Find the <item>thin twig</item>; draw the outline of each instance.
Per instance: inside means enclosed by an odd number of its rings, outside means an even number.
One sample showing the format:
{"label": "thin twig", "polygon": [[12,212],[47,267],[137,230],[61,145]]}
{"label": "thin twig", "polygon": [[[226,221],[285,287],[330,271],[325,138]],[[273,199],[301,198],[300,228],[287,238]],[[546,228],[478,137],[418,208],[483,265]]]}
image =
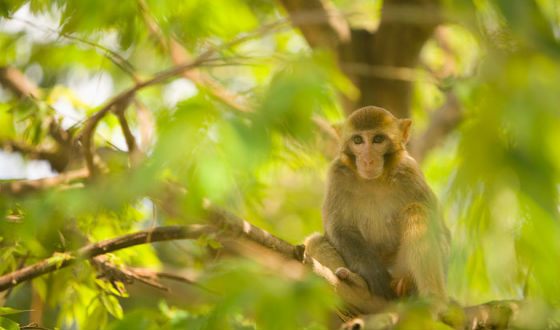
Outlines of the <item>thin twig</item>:
{"label": "thin twig", "polygon": [[20,197],[24,195],[35,191],[47,189],[70,183],[79,180],[84,179],[88,177],[88,173],[87,169],[83,168],[81,169],[67,172],[51,177],[32,180],[28,180],[0,181],[0,194],[6,194]]}
{"label": "thin twig", "polygon": [[129,126],[123,111],[116,111],[115,114],[118,119],[120,125],[126,142],[129,153],[136,151],[137,147],[137,145],[135,141],[135,138]]}
{"label": "thin twig", "polygon": [[66,33],[60,31],[56,29],[48,27],[40,26],[33,22],[29,20],[23,18],[17,17],[7,17],[10,19],[22,22],[29,26],[41,31],[47,30],[58,35],[58,36],[69,40],[76,41],[85,45],[91,46],[95,49],[101,50],[108,59],[119,68],[124,72],[130,76],[134,81],[139,82],[140,80],[136,73],[134,66],[127,60],[122,56],[116,52],[106,47],[86,39],[82,38]]}
{"label": "thin twig", "polygon": [[179,275],[166,272],[155,271],[153,270],[141,268],[134,268],[128,267],[127,269],[135,273],[139,276],[143,278],[158,279],[165,279],[174,281],[194,286],[209,293],[216,295],[219,295],[219,293],[204,286],[184,276]]}
{"label": "thin twig", "polygon": [[133,166],[138,164],[142,158],[142,154],[138,148],[135,138],[129,126],[124,113],[123,109],[120,111],[115,111],[116,118],[117,117],[127,145],[128,152],[130,164]]}
{"label": "thin twig", "polygon": [[99,273],[98,278],[103,278],[112,284],[116,289],[120,291],[116,283],[119,282],[131,284],[135,281],[137,281],[160,290],[169,291],[169,289],[154,278],[152,278],[139,274],[131,268],[118,266],[109,261],[105,255],[101,255],[90,259],[91,264],[92,263]]}
{"label": "thin twig", "polygon": [[80,137],[83,145],[85,161],[91,177],[97,173],[94,165],[92,145],[93,134],[100,120],[110,111],[115,107],[119,108],[127,105],[135,94],[141,89],[161,83],[186,71],[191,70],[216,59],[211,57],[220,51],[234,46],[274,30],[278,25],[278,23],[268,24],[263,26],[252,33],[248,33],[216,47],[213,47],[204,52],[191,62],[175,66],[160,72],[151,78],[147,80],[140,82],[111,98],[100,110],[86,120],[82,133]]}
{"label": "thin twig", "polygon": [[[231,108],[242,112],[246,112],[250,111],[246,101],[242,97],[227,90],[212,78],[199,70],[195,69],[183,72],[182,75],[196,84],[204,86],[209,91],[211,95]],[[176,38],[172,37],[166,38],[162,32],[156,21],[150,13],[147,3],[143,0],[137,0],[143,19],[153,37],[157,40],[162,48],[168,51],[173,62],[177,65],[184,63],[190,60],[190,56],[185,48],[179,42]]]}
{"label": "thin twig", "polygon": [[215,232],[215,228],[210,226],[200,225],[191,225],[189,226],[178,226],[158,227],[148,230],[140,231],[115,238],[87,245],[76,251],[55,256],[38,262],[0,277],[0,292],[8,289],[18,284],[48,273],[70,266],[81,260],[85,260],[100,255],[126,248],[138,245],[155,242],[183,239],[193,239],[209,233]]}

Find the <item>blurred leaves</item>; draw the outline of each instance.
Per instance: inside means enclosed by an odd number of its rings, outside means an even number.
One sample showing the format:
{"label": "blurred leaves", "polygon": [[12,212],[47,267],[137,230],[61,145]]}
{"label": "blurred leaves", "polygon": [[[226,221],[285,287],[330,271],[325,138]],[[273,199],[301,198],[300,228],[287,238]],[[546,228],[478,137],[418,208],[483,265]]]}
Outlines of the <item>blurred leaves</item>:
{"label": "blurred leaves", "polygon": [[334,308],[336,300],[327,283],[314,276],[310,276],[301,281],[294,282],[283,280],[269,270],[265,270],[251,262],[238,260],[223,263],[209,275],[206,285],[216,291],[223,293],[223,298],[219,299],[211,312],[206,327],[210,329],[236,329],[230,325],[232,315],[254,315],[257,328],[274,329],[306,328],[312,325],[322,324],[326,321],[329,309]]}
{"label": "blurred leaves", "polygon": [[1,316],[20,313],[27,312],[24,310],[20,310],[8,307],[0,307],[0,314]]}
{"label": "blurred leaves", "polygon": [[18,330],[20,329],[19,324],[9,319],[2,317],[0,317],[0,329],[7,330]]}
{"label": "blurred leaves", "polygon": [[[463,125],[457,153],[460,160],[454,181],[456,195],[454,200],[463,211],[459,213],[459,224],[467,230],[466,241],[458,243],[471,252],[464,256],[469,262],[468,268],[473,272],[472,285],[486,277],[489,282],[480,288],[481,291],[493,291],[516,297],[529,280],[529,294],[544,297],[551,302],[556,301],[560,288],[554,279],[559,275],[558,269],[549,267],[551,261],[560,257],[560,247],[557,243],[560,232],[558,220],[558,190],[560,165],[556,150],[557,146],[551,142],[556,136],[560,121],[558,106],[560,68],[555,59],[556,55],[545,50],[541,44],[542,54],[538,49],[520,48],[514,50],[490,49],[490,53],[481,73],[481,83],[471,89],[471,97],[477,102],[468,102],[470,119]],[[513,13],[508,11],[509,19],[520,19]],[[521,27],[529,25],[517,21],[516,26]],[[502,3],[510,11],[519,10]],[[529,13],[536,15],[534,7]]]}
{"label": "blurred leaves", "polygon": [[[294,244],[300,243],[307,234],[321,229],[320,207],[328,160],[324,150],[334,148],[312,120],[317,115],[333,123],[342,119],[340,95],[352,101],[361,93],[338,69],[337,59],[325,52],[308,50],[299,32],[280,28],[219,52],[211,65],[190,72],[230,92],[231,102],[243,101],[250,111],[237,111],[211,93],[208,85],[196,85],[185,77],[140,91],[126,115],[134,137],[154,136],[143,143],[144,162],[130,163],[119,122],[111,113],[102,119],[95,137],[96,152],[108,173],[94,180],[68,184],[21,198],[0,195],[0,220],[0,270],[3,274],[47,257],[60,264],[70,252],[86,244],[159,225],[204,222],[202,206],[206,201],[224,207]],[[455,21],[442,26],[424,49],[420,61],[436,79],[415,83],[413,107],[416,131],[427,126],[431,111],[443,104],[445,90],[454,90],[467,117],[461,127],[422,164],[426,176],[439,196],[454,236],[449,278],[450,295],[464,304],[509,298],[532,300],[526,319],[552,317],[559,304],[560,250],[559,194],[560,184],[560,82],[558,5],[550,0],[466,0],[445,2]],[[85,120],[107,99],[135,83],[129,70],[142,79],[172,66],[167,41],[175,38],[193,57],[224,42],[259,31],[259,26],[283,20],[283,12],[273,2],[257,0],[130,1],[60,0],[20,1],[0,1],[0,66],[15,66],[42,90],[40,98],[20,98],[3,86],[0,90],[0,143],[14,139],[45,149],[60,147],[49,131],[52,122],[77,135]],[[121,251],[110,257],[118,265],[132,265],[191,275],[218,295],[202,290],[168,283],[171,292],[156,292],[139,284],[126,285],[127,298],[85,263],[16,287],[0,312],[0,327],[15,329],[28,320],[28,313],[10,313],[28,310],[35,293],[44,304],[45,326],[62,328],[157,329],[324,329],[337,300],[321,280],[308,276],[294,281],[239,257],[233,258],[211,234],[194,242],[145,245]],[[382,2],[335,1],[342,11],[375,11],[348,17],[352,26],[375,27]],[[414,309],[402,327],[441,327],[427,319],[423,306]],[[23,159],[27,171],[19,171],[20,178],[37,174]],[[161,35],[155,35],[143,13],[153,19]],[[81,153],[72,166],[83,166]],[[6,167],[0,157],[0,176]]]}

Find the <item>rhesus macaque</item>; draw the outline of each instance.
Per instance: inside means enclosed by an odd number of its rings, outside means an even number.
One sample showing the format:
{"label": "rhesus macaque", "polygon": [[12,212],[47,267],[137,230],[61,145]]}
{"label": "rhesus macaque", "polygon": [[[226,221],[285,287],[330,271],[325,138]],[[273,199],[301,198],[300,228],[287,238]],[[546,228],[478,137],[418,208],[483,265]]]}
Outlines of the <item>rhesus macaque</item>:
{"label": "rhesus macaque", "polygon": [[[326,196],[323,207],[323,219],[326,239],[342,258],[350,273],[357,273],[365,280],[372,295],[388,299],[419,293],[420,296],[446,300],[445,278],[450,236],[438,208],[437,199],[425,181],[417,163],[410,157],[405,148],[409,135],[411,119],[397,119],[387,110],[377,107],[369,106],[357,110],[349,116],[342,130],[341,139],[342,144],[339,155],[333,162],[329,170]],[[345,274],[342,268],[335,272]]]}

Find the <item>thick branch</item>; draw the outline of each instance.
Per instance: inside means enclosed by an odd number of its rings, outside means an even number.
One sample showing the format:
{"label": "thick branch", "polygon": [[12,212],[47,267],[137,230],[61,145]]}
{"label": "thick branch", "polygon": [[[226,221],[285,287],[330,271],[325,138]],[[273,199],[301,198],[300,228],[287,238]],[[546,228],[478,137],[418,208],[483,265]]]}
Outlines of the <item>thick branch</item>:
{"label": "thick branch", "polygon": [[289,14],[294,26],[299,27],[308,44],[313,48],[325,48],[335,50],[339,44],[350,41],[350,29],[343,16],[339,14],[331,3],[327,0],[280,0],[280,1]]}
{"label": "thick branch", "polygon": [[19,141],[9,140],[0,140],[0,149],[1,149],[7,152],[16,152],[20,153],[25,157],[29,159],[44,160],[48,162],[52,167],[58,171],[65,168],[68,162],[68,158],[66,154],[60,149],[47,149],[43,147],[39,146],[30,145]]}
{"label": "thick branch", "polygon": [[159,227],[134,233],[88,245],[76,251],[47,259],[0,277],[0,292],[20,283],[71,265],[79,260],[88,259],[100,255],[137,245],[160,241],[197,238],[205,234],[218,233],[218,227],[222,230],[224,235],[228,237],[244,237],[266,248],[277,252],[291,259],[303,261],[303,254],[299,246],[294,246],[247,222],[225,211],[214,209],[209,213],[210,221],[218,226],[199,225]]}
{"label": "thick branch", "polygon": [[[221,228],[224,232],[219,232],[216,226],[199,225],[159,227],[134,233],[88,245],[74,252],[59,255],[36,263],[0,277],[0,291],[6,290],[20,283],[74,264],[78,261],[91,258],[122,249],[146,243],[183,239],[193,239],[210,233],[221,233],[228,237],[243,237],[255,243],[269,251],[275,251],[289,259],[301,261],[303,256],[298,246],[294,246],[243,220],[222,210],[211,209],[210,214],[210,220]],[[497,329],[504,329],[514,317],[521,304],[516,301],[496,301],[480,305],[463,308],[459,308],[459,317],[452,313],[450,319],[445,312],[440,317],[440,321],[453,326],[468,327],[472,329],[488,328]],[[345,329],[391,329],[405,315],[406,311],[393,310],[383,313],[370,315],[363,318],[353,320],[345,324]],[[158,287],[158,282],[152,282],[148,284]],[[150,282],[150,275],[143,279]],[[313,267],[321,266],[314,263]],[[176,276],[171,276],[176,280]]]}
{"label": "thick branch", "polygon": [[242,219],[226,211],[214,208],[209,211],[209,220],[218,227],[223,228],[227,231],[229,235],[248,238],[248,239],[279,253],[291,259],[295,259],[299,261],[303,261],[303,254],[301,249],[273,235],[262,229],[257,227]]}
{"label": "thick branch", "polygon": [[0,67],[0,84],[1,84],[11,91],[18,97],[29,97],[40,98],[40,91],[38,87],[32,82],[27,79],[20,71],[12,67]]}
{"label": "thick branch", "polygon": [[[497,330],[517,328],[525,328],[516,318],[525,306],[525,302],[513,300],[505,300],[501,301],[493,301],[477,305],[462,308],[456,305],[451,305],[448,310],[439,314],[439,321],[455,329],[493,329]],[[367,315],[352,320],[344,324],[340,329],[347,330],[385,330],[394,329],[399,327],[399,322],[408,318],[406,306],[382,313]]]}

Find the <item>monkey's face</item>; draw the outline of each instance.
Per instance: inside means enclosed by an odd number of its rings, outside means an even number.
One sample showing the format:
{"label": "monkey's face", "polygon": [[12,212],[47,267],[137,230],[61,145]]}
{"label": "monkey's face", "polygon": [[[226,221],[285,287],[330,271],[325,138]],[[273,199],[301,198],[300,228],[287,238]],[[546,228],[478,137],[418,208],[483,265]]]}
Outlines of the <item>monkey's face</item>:
{"label": "monkey's face", "polygon": [[366,107],[355,111],[348,119],[345,125],[344,138],[344,142],[342,150],[342,159],[345,164],[352,169],[362,178],[366,180],[371,180],[379,178],[383,173],[387,165],[387,160],[390,156],[398,151],[403,150],[408,138],[409,130],[411,122],[409,119],[398,119],[385,109],[374,107]]}
{"label": "monkey's face", "polygon": [[376,179],[382,175],[384,167],[384,156],[391,148],[391,142],[389,137],[381,131],[375,130],[369,130],[367,131],[358,131],[351,135],[347,144],[349,150],[354,159],[354,164],[357,174],[362,178],[368,180]]}

